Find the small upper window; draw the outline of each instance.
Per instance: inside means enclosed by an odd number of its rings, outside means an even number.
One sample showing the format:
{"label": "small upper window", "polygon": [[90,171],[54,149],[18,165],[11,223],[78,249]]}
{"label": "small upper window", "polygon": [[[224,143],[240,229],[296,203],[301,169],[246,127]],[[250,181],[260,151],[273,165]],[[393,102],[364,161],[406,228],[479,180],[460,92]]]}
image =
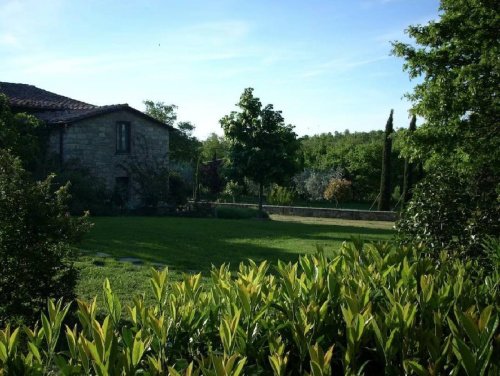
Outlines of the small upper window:
{"label": "small upper window", "polygon": [[130,153],[130,122],[121,121],[116,123],[116,153]]}

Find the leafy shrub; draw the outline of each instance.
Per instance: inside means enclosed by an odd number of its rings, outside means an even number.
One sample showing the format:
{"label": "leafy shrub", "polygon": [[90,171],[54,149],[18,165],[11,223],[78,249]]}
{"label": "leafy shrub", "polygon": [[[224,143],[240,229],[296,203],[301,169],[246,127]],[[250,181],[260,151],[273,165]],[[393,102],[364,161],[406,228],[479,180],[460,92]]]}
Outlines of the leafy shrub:
{"label": "leafy shrub", "polygon": [[264,218],[270,218],[266,212],[259,213],[259,209],[249,208],[223,207],[217,207],[215,213],[216,211],[216,217],[224,219],[241,219]]}
{"label": "leafy shrub", "polygon": [[7,97],[0,92],[0,149],[9,149],[12,154],[21,159],[22,164],[25,169],[37,175],[44,175],[44,171],[45,148],[48,137],[47,127],[41,122],[33,116],[23,113],[13,114],[9,106]]}
{"label": "leafy shrub", "polygon": [[311,169],[307,169],[293,177],[293,181],[295,185],[295,189],[299,195],[304,198],[316,201],[322,200],[326,188],[330,180],[335,179],[341,179],[343,174],[341,170],[332,168],[332,169],[325,171],[316,171]]}
{"label": "leafy shrub", "polygon": [[338,203],[347,201],[352,198],[352,183],[345,179],[332,179],[328,184],[324,192],[324,197],[326,200],[333,201],[338,205]]}
{"label": "leafy shrub", "polygon": [[[119,374],[224,375],[259,374],[291,375],[372,374],[441,374],[496,375],[500,370],[500,358],[494,353],[498,334],[498,275],[489,275],[475,262],[464,263],[442,252],[439,264],[422,255],[422,249],[407,247],[398,248],[382,243],[365,245],[358,241],[334,250],[330,260],[322,253],[301,257],[297,263],[278,263],[275,273],[268,273],[268,262],[240,264],[237,275],[232,274],[227,264],[211,270],[211,282],[203,285],[200,275],[185,275],[182,281],[168,282],[168,270],[152,270],[152,305],[146,305],[144,295],[137,295],[132,306],[126,308],[129,321],[122,321],[122,306],[106,280],[103,286],[104,305],[108,314],[104,320],[96,319],[96,301],[87,302],[79,301],[77,315],[81,324],[60,333],[67,307],[49,301],[49,316],[42,315],[43,326],[21,331],[8,326],[0,334],[0,366],[6,374],[27,374],[37,370],[52,369],[63,374]],[[66,337],[60,348],[56,347],[59,335]],[[18,346],[25,339],[29,346]]]}
{"label": "leafy shrub", "polygon": [[172,171],[169,175],[168,187],[169,185],[168,200],[169,204],[173,205],[177,207],[186,203],[190,193],[190,189],[186,182],[180,174],[176,171]]}
{"label": "leafy shrub", "polygon": [[485,258],[486,259],[484,263],[486,267],[491,269],[495,273],[500,276],[500,237],[486,236],[486,237],[482,244],[484,252]]}
{"label": "leafy shrub", "polygon": [[218,160],[214,154],[213,159],[207,162],[200,164],[199,169],[199,179],[202,186],[205,187],[210,195],[215,196],[222,192],[224,188],[225,184],[225,180],[222,174],[223,164],[223,160],[219,159]]}
{"label": "leafy shrub", "polygon": [[47,297],[57,297],[72,298],[76,277],[76,273],[69,259],[70,253],[69,245],[77,240],[90,227],[86,217],[74,218],[70,217],[68,211],[68,186],[62,187],[54,193],[52,189],[53,175],[41,182],[34,182],[21,166],[20,160],[12,156],[7,152],[0,149],[0,323],[10,320],[25,319],[29,321],[45,303]]}
{"label": "leafy shrub", "polygon": [[408,203],[401,215],[401,219],[397,223],[398,234],[404,243],[412,242],[425,244],[427,248],[436,254],[443,248],[453,249],[464,256],[483,256],[482,243],[488,235],[497,235],[500,231],[500,204],[496,199],[496,194],[493,189],[477,189],[478,183],[478,178],[473,178],[443,169],[428,175],[415,187],[412,200]]}
{"label": "leafy shrub", "polygon": [[401,204],[401,200],[403,199],[400,186],[398,185],[396,186],[395,186],[391,195],[391,201],[394,205],[394,207],[399,206],[397,205]]}
{"label": "leafy shrub", "polygon": [[277,185],[273,185],[271,188],[267,197],[267,202],[272,205],[292,205],[294,198],[294,193],[291,189]]}
{"label": "leafy shrub", "polygon": [[231,198],[233,203],[236,202],[236,198],[243,193],[243,187],[239,184],[236,182],[231,180],[227,182],[223,192],[223,196],[229,197]]}

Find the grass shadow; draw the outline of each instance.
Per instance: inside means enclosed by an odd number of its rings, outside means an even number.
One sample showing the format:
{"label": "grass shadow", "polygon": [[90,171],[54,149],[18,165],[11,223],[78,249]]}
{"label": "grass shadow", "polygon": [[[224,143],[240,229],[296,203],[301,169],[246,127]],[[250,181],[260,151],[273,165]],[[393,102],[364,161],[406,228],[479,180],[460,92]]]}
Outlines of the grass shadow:
{"label": "grass shadow", "polygon": [[130,257],[138,258],[150,263],[159,263],[164,264],[177,271],[198,271],[207,272],[213,265],[218,266],[223,263],[230,263],[233,270],[242,262],[252,259],[257,262],[266,260],[274,264],[279,259],[283,261],[295,261],[300,254],[315,252],[317,244],[330,248],[338,246],[344,241],[356,236],[373,241],[390,239],[394,231],[386,229],[363,228],[363,227],[276,221],[232,220],[215,219],[156,217],[121,217],[107,218],[93,218],[96,224],[79,248],[89,253],[104,252],[115,258]]}

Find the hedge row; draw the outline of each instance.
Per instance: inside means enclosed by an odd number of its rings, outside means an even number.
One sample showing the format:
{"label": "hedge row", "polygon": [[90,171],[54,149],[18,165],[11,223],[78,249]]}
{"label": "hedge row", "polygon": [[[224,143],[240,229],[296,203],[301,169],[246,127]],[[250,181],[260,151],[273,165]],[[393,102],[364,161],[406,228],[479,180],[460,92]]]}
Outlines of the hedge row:
{"label": "hedge row", "polygon": [[135,297],[133,305],[123,308],[106,280],[103,287],[104,304],[108,313],[105,318],[97,318],[96,301],[77,301],[75,326],[66,325],[71,306],[49,300],[47,315],[42,314],[40,324],[32,328],[4,328],[0,333],[0,374],[32,374],[159,375],[164,374],[211,375],[267,374],[284,375],[377,374],[394,375],[403,374],[434,375],[439,374],[498,375],[500,370],[498,297],[499,279],[498,269],[487,271],[473,261],[465,263],[453,259],[443,252],[438,259],[428,257],[417,247],[397,248],[387,243],[365,244],[356,242],[341,246],[330,259],[320,250],[316,255],[302,256],[297,263],[280,263],[271,271],[266,261],[258,265],[251,261],[240,265],[236,275],[225,265],[211,270],[211,282],[203,284],[200,275],[186,275],[182,282],[169,283],[167,270],[152,270],[151,288],[155,303],[147,307],[143,295]]}

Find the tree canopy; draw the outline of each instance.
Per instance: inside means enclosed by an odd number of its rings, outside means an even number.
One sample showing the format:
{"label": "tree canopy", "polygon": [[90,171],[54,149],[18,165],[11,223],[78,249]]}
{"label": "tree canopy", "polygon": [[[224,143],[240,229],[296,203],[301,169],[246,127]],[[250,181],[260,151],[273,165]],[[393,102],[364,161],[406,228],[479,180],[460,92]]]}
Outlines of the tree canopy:
{"label": "tree canopy", "polygon": [[[428,246],[445,245],[462,248],[468,254],[478,252],[487,235],[498,235],[500,228],[500,130],[499,123],[500,53],[498,33],[500,29],[499,2],[494,0],[440,0],[440,18],[425,25],[410,26],[406,32],[414,41],[410,44],[399,42],[394,43],[394,54],[405,59],[404,69],[408,71],[411,78],[422,78],[420,82],[408,96],[413,102],[413,113],[422,117],[425,122],[408,139],[404,153],[414,160],[425,160],[426,176],[403,214],[399,228],[415,240],[423,240]],[[457,244],[456,239],[464,239]]]}
{"label": "tree canopy", "polygon": [[409,72],[410,78],[424,78],[408,96],[413,102],[413,113],[425,119],[424,123],[414,134],[406,152],[415,159],[427,160],[428,167],[440,165],[445,161],[458,169],[472,172],[487,166],[498,174],[500,167],[499,97],[500,55],[498,32],[500,30],[499,3],[494,0],[442,0],[440,7],[441,12],[440,19],[424,25],[409,26],[407,33],[415,42],[410,44],[399,42],[394,43],[394,54],[405,59],[404,69]]}
{"label": "tree canopy", "polygon": [[162,122],[175,128],[177,130],[170,133],[170,154],[172,160],[187,162],[193,165],[197,162],[199,152],[200,142],[193,134],[195,126],[190,122],[185,121],[176,123],[177,117],[177,106],[172,104],[168,105],[163,102],[156,102],[149,100],[142,102],[146,105],[145,113],[154,118]]}
{"label": "tree canopy", "polygon": [[21,159],[24,168],[37,175],[43,175],[42,171],[44,162],[47,132],[43,124],[33,116],[23,113],[14,114],[9,107],[7,97],[0,93],[0,149],[9,149],[13,154]]}
{"label": "tree canopy", "polygon": [[297,152],[300,146],[292,125],[286,125],[280,111],[274,110],[273,105],[269,104],[263,107],[259,99],[253,96],[253,88],[246,88],[243,93],[237,106],[240,108],[240,112],[233,111],[220,120],[221,125],[230,144],[228,154],[230,175],[240,179],[246,177],[251,179],[259,185],[259,209],[262,209],[262,194],[264,185],[272,183],[280,183],[289,178],[297,171]]}
{"label": "tree canopy", "polygon": [[[353,199],[357,201],[373,202],[379,193],[384,135],[382,130],[376,131],[348,133],[328,133],[311,136],[304,136],[301,140],[302,155],[305,169],[324,172],[333,170],[341,170],[345,178],[352,181]],[[403,172],[403,161],[397,157],[400,152],[400,137],[401,131],[395,131],[393,135],[392,161],[391,186],[396,188],[400,183]]]}
{"label": "tree canopy", "polygon": [[215,155],[217,159],[218,158],[226,158],[228,151],[228,141],[223,136],[219,136],[213,132],[202,142],[201,151],[201,156],[204,161],[210,161]]}

